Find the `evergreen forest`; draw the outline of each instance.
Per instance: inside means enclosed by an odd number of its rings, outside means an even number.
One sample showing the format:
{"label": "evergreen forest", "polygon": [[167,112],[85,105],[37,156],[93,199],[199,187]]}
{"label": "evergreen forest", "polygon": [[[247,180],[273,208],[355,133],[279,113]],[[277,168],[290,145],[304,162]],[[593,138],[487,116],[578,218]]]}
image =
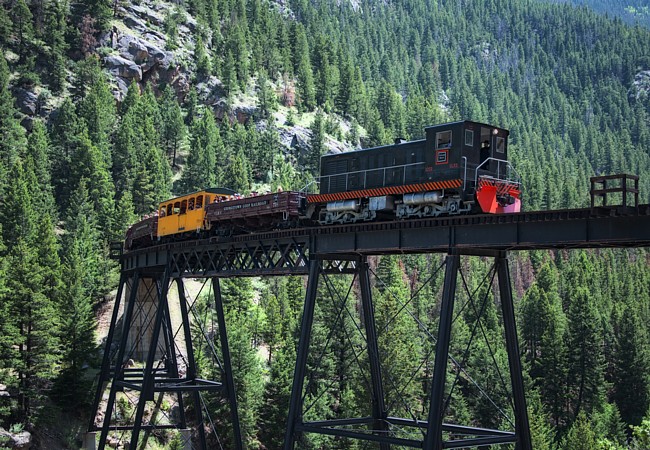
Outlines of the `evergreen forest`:
{"label": "evergreen forest", "polygon": [[[589,207],[590,176],[627,172],[640,176],[640,203],[650,203],[650,33],[645,2],[620,7],[619,1],[551,2],[529,0],[0,0],[0,395],[0,427],[13,433],[30,431],[33,448],[79,448],[87,423],[106,330],[101,327],[112,307],[119,276],[118,264],[109,258],[109,243],[122,240],[127,228],[170,197],[217,185],[241,192],[304,188],[318,176],[319,157],[332,148],[350,150],[392,143],[395,138],[422,139],[427,125],[467,119],[510,129],[509,157],[523,180],[523,207],[526,211]],[[510,268],[534,449],[650,449],[650,255],[646,249],[609,250],[533,251],[510,254]],[[245,449],[282,448],[306,282],[302,277],[227,279],[222,282]],[[434,344],[422,329],[437,330],[442,276],[440,255],[407,255],[370,260],[380,354],[397,389],[388,390],[386,402],[403,416],[427,414]],[[490,393],[505,411],[497,414],[478,386],[495,386],[508,368],[499,306],[482,280],[490,270],[490,260],[463,260],[465,292],[459,294],[451,349],[476,371],[461,377],[451,364],[447,380],[458,385],[449,403],[446,421],[482,427],[508,427],[508,401],[502,389]],[[310,417],[331,419],[368,416],[366,360],[358,357],[359,298],[345,294],[347,280],[334,280],[320,295],[339,299],[348,315],[322,300],[315,312],[313,345],[325,349],[308,362]],[[124,36],[153,37],[170,65],[133,58],[118,50]],[[299,449],[363,449],[376,447],[347,439],[305,434]],[[224,434],[222,448],[231,448],[227,409],[215,399],[207,399]],[[181,448],[170,433],[150,439],[150,448]],[[480,317],[470,300],[472,291],[482,300]],[[11,444],[0,435],[0,448]]]}

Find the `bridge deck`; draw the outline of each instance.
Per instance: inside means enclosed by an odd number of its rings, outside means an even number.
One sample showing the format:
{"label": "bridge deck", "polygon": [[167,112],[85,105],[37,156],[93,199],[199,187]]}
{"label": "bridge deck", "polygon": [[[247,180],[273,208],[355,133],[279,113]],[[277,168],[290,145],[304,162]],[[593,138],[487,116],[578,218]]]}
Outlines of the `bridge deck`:
{"label": "bridge deck", "polygon": [[444,253],[454,249],[461,251],[488,251],[546,249],[629,247],[650,247],[650,205],[642,205],[637,208],[621,207],[526,212],[515,214],[463,216],[303,228],[256,233],[224,238],[188,241],[151,247],[126,253],[121,256],[124,270],[146,269],[153,270],[171,263],[175,276],[245,276],[306,274],[308,258],[317,256],[368,255],[405,253]]}

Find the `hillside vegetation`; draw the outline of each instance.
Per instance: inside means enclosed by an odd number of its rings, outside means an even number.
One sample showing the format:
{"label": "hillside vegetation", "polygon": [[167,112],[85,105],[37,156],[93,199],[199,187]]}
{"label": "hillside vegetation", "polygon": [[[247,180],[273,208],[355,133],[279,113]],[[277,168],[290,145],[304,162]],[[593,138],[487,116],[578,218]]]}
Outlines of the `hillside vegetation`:
{"label": "hillside vegetation", "polygon": [[[76,419],[86,414],[97,357],[94,310],[108,299],[117,282],[117,266],[107,258],[108,242],[121,239],[128,226],[169,196],[209,186],[226,186],[244,193],[259,189],[302,189],[317,173],[319,156],[333,146],[342,149],[390,143],[396,137],[422,139],[425,126],[464,118],[511,129],[510,157],[524,181],[524,208],[530,210],[588,206],[589,176],[621,172],[639,174],[642,203],[650,200],[650,31],[571,5],[524,0],[422,0],[346,2],[327,0],[272,2],[256,0],[109,1],[14,0],[1,3],[0,25],[0,379],[0,426],[34,430],[38,447],[50,439],[75,445],[76,434],[61,428],[54,437],[38,434],[56,410]],[[532,252],[512,256],[519,327],[536,448],[647,448],[650,401],[650,271],[645,250],[585,252]],[[286,418],[304,286],[300,278],[225,281],[234,354],[244,373],[236,379],[248,448],[279,448]],[[334,418],[366,415],[362,373],[349,368],[352,323],[344,322],[334,336],[333,349],[310,374],[317,389],[307,394],[316,402],[314,414]],[[401,394],[414,408],[426,409],[430,356],[416,326],[404,317],[379,342],[395,369],[391,376],[408,386]],[[415,256],[372,261],[386,286],[375,291],[378,320],[385,322],[438,268],[438,257]],[[460,354],[470,345],[481,384],[492,384],[507,368],[500,331],[498,305],[488,301],[484,328],[491,350],[467,337],[473,315],[468,308],[458,317],[454,347]],[[463,380],[449,420],[481,426],[499,426],[498,419],[467,381]],[[421,321],[435,330],[438,292],[434,289],[413,307]],[[304,448],[366,448],[350,441],[308,436]],[[316,315],[315,341],[323,343],[336,316],[325,306]],[[479,261],[466,283],[477,287],[486,262]],[[256,357],[260,347],[269,352],[265,362]],[[408,409],[396,405],[396,414],[409,415]],[[418,374],[415,383],[406,369]]]}

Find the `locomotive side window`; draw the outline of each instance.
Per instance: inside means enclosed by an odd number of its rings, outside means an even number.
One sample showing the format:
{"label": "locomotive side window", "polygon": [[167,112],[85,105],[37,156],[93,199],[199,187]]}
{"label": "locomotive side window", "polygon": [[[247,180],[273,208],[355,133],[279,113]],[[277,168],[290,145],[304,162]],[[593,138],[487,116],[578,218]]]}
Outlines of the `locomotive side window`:
{"label": "locomotive side window", "polygon": [[185,214],[187,209],[187,200],[183,200],[180,205],[180,214]]}
{"label": "locomotive side window", "polygon": [[503,137],[497,137],[496,140],[496,152],[499,153],[505,153],[505,138]]}
{"label": "locomotive side window", "polygon": [[167,214],[168,216],[172,215],[174,211],[173,210],[173,203],[172,205],[171,203],[167,205]]}
{"label": "locomotive side window", "polygon": [[166,215],[166,206],[164,205],[163,204],[160,208],[159,212],[159,216],[162,217]]}
{"label": "locomotive side window", "polygon": [[174,203],[173,214],[179,214],[181,209],[181,205],[180,202],[176,202]]}
{"label": "locomotive side window", "polygon": [[202,195],[198,195],[196,199],[196,209],[202,209],[203,207],[203,197]]}
{"label": "locomotive side window", "polygon": [[473,146],[474,138],[474,132],[471,130],[465,130],[465,146]]}
{"label": "locomotive side window", "polygon": [[190,198],[188,201],[188,210],[190,211],[194,210],[194,206],[195,200],[194,198]]}
{"label": "locomotive side window", "polygon": [[451,147],[452,136],[452,132],[450,131],[445,131],[437,133],[436,134],[436,148],[447,148]]}

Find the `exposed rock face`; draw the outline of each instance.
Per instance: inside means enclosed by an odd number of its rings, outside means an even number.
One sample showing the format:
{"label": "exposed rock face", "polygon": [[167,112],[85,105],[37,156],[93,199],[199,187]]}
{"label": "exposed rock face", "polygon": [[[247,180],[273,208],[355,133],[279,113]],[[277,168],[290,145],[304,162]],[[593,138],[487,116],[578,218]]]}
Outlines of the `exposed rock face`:
{"label": "exposed rock face", "polygon": [[142,81],[142,70],[134,61],[118,56],[109,56],[104,59],[104,62],[109,72],[113,75],[128,79],[134,79],[137,81]]}
{"label": "exposed rock face", "polygon": [[636,74],[632,85],[630,89],[629,97],[637,100],[643,96],[647,96],[650,91],[650,70],[645,70],[639,72]]}
{"label": "exposed rock face", "polygon": [[27,450],[31,449],[32,443],[32,437],[30,432],[24,431],[15,434],[0,428],[0,442],[3,442],[3,445],[13,450]]}
{"label": "exposed rock face", "polygon": [[13,91],[16,101],[16,106],[22,113],[30,116],[34,116],[36,114],[38,101],[38,96],[34,92],[30,91],[20,88],[15,88]]}

